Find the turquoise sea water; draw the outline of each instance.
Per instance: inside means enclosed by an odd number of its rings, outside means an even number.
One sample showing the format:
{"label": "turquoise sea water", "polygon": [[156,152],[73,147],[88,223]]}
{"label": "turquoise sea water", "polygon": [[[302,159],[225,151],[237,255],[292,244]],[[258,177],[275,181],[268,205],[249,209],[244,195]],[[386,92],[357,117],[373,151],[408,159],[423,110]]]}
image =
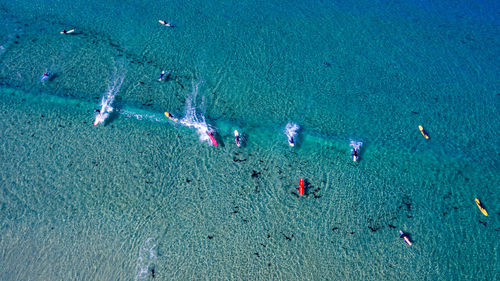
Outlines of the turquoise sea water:
{"label": "turquoise sea water", "polygon": [[[494,1],[419,1],[242,1],[56,1],[44,2],[0,1],[0,280],[499,280],[500,120],[499,4]],[[105,123],[94,127],[95,112],[106,93],[114,93],[113,111]],[[296,147],[289,148],[283,128],[291,121],[300,125]],[[219,147],[210,146],[207,135],[193,127],[206,125],[217,132]],[[350,141],[361,141],[360,161],[354,164],[350,157]],[[245,145],[239,149],[232,141],[235,128],[245,135]],[[480,198],[490,214],[485,218],[475,205],[474,198]],[[408,247],[399,236],[399,229],[409,233],[414,246]],[[304,196],[296,195],[300,177],[309,185]],[[166,110],[182,120],[174,124],[163,115]],[[159,18],[175,23],[174,29],[159,25]],[[417,128],[422,124],[431,137],[426,141]],[[156,81],[163,69],[171,74],[166,81]],[[77,29],[73,35],[59,35],[61,29]],[[39,77],[48,70],[51,77],[42,82]]]}

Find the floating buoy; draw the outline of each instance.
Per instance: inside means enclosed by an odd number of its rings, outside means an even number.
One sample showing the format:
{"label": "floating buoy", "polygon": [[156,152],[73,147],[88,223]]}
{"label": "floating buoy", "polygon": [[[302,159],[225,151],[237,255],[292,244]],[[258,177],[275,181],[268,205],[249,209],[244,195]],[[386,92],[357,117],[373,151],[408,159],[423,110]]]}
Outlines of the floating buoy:
{"label": "floating buoy", "polygon": [[298,189],[299,195],[303,195],[304,191],[304,183],[302,177],[299,182],[299,187]]}

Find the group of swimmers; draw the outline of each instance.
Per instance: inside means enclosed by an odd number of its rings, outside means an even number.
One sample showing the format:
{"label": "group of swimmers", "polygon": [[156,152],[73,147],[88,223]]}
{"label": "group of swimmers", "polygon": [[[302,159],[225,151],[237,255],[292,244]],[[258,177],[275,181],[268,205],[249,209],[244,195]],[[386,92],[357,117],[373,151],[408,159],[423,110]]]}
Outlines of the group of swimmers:
{"label": "group of swimmers", "polygon": [[[352,153],[351,151],[351,156],[354,162],[357,162],[359,158],[358,154],[359,146],[353,146]],[[234,139],[237,146],[240,147],[243,140],[236,129],[234,132]],[[400,230],[400,238],[404,239],[404,240],[409,246],[413,245],[409,238],[408,234],[407,234]],[[160,74],[158,81],[168,80],[169,74],[163,70]],[[289,146],[294,147],[296,142],[294,136],[287,134]],[[173,24],[164,20],[157,20],[162,25],[168,27],[174,27]],[[51,73],[48,71],[42,74],[41,78],[42,82],[50,77]],[[75,29],[67,30],[65,29],[60,32],[62,34],[70,34],[75,32]],[[209,136],[212,140],[217,147],[217,145],[214,136],[212,132],[207,132]],[[331,65],[327,62],[322,63],[326,66],[330,66]],[[100,113],[100,110],[96,109],[94,112]],[[154,275],[154,269],[152,273]]]}

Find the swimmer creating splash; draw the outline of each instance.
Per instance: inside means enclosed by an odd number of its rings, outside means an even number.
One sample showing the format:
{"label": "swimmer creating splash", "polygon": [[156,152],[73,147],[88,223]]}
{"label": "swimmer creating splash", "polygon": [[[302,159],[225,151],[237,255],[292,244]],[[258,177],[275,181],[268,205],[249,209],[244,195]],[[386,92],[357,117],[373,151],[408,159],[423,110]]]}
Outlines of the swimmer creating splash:
{"label": "swimmer creating splash", "polygon": [[297,134],[297,132],[300,128],[300,126],[294,123],[288,123],[285,128],[285,131],[284,131],[288,138],[288,142],[290,147],[294,147],[296,142],[295,138]]}
{"label": "swimmer creating splash", "polygon": [[360,140],[359,142],[357,141],[351,140],[350,145],[352,147],[351,154],[353,161],[356,162],[359,160],[359,155],[358,155],[360,148],[361,147],[363,143]]}

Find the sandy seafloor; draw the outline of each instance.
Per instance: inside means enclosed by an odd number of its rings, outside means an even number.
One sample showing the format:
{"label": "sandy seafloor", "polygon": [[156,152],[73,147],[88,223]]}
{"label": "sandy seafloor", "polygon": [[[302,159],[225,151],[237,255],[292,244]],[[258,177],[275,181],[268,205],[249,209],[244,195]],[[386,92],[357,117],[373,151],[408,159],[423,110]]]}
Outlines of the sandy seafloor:
{"label": "sandy seafloor", "polygon": [[[500,52],[499,3],[491,1],[310,1],[1,1],[0,13],[0,280],[499,280],[499,261],[500,105],[499,56]],[[167,119],[162,113],[167,110],[187,122],[204,120],[216,132],[220,147],[211,147],[205,134]],[[92,126],[103,95],[115,92],[114,111],[104,124]],[[290,149],[283,131],[289,121],[301,125],[296,147]],[[350,141],[362,141],[359,163],[350,160]],[[236,128],[246,137],[245,145],[237,149],[231,135]],[[298,179],[304,178],[308,187],[304,196],[297,196]],[[485,204],[490,216],[483,216],[473,201],[477,197]],[[399,236],[399,229],[409,233],[414,246],[408,247]],[[162,69],[170,73],[167,81],[156,81]],[[174,29],[159,25],[158,18],[173,22]],[[426,141],[417,129],[422,124],[431,138]],[[73,35],[60,35],[61,29],[77,29]],[[52,73],[43,83],[40,78],[46,70]]]}

